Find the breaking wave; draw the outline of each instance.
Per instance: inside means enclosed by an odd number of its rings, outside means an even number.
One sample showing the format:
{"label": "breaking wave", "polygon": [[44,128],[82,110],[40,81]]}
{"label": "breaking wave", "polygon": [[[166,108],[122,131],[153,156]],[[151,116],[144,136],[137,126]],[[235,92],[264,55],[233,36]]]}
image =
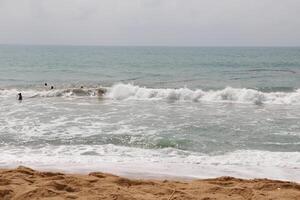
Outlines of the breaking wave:
{"label": "breaking wave", "polygon": [[104,99],[121,100],[156,100],[179,101],[187,101],[198,102],[200,101],[213,102],[247,103],[260,105],[261,104],[289,104],[293,105],[300,104],[300,89],[289,92],[265,92],[253,89],[227,87],[220,90],[211,90],[207,91],[200,89],[192,90],[188,88],[168,89],[158,88],[160,89],[141,87],[137,85],[120,83],[106,88],[102,87],[98,88],[71,88],[65,89],[43,90],[24,90],[22,91],[15,89],[0,89],[0,97],[6,97],[14,95],[14,96],[19,92],[21,92],[25,98],[47,97],[78,97],[82,96],[89,97],[103,97]]}
{"label": "breaking wave", "polygon": [[196,102],[200,101],[217,102],[230,102],[243,103],[266,104],[300,104],[300,89],[296,90],[292,92],[273,92],[267,93],[252,89],[227,87],[221,90],[215,90],[205,91],[200,89],[192,90],[187,88],[171,89],[152,89],[138,86],[130,84],[117,84],[111,87],[106,95],[109,98],[119,100],[132,99],[139,100],[164,99],[174,101],[192,101]]}
{"label": "breaking wave", "polygon": [[0,90],[0,96],[8,97],[11,96],[15,95],[20,92],[22,92],[23,96],[28,98],[45,97],[72,97],[89,96],[91,97],[96,96],[102,96],[106,93],[107,89],[105,88],[90,88],[86,89],[82,88],[69,88],[65,89],[61,89],[43,90],[39,89],[33,90],[27,89],[23,90],[17,89],[8,89],[10,90],[4,89]]}

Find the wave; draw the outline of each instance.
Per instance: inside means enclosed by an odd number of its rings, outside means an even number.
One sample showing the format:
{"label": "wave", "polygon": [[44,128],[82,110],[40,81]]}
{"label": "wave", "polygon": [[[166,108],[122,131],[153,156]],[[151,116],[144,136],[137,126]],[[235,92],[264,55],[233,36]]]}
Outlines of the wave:
{"label": "wave", "polygon": [[201,89],[193,90],[188,88],[170,89],[154,89],[143,87],[138,86],[130,84],[117,84],[110,88],[106,96],[111,99],[122,100],[128,99],[143,100],[158,100],[163,99],[173,101],[190,101],[197,102],[201,101],[214,102],[226,102],[241,103],[264,104],[300,104],[300,89],[296,90],[292,92],[262,92],[254,89],[238,88],[227,87],[221,90],[215,90],[205,91]]}
{"label": "wave", "polygon": [[47,168],[63,170],[70,172],[95,171],[102,171],[112,173],[120,172],[132,174],[148,174],[152,173],[167,176],[193,177],[204,178],[222,176],[231,176],[249,178],[262,178],[281,179],[299,181],[300,175],[299,167],[300,157],[300,152],[276,152],[252,150],[244,150],[236,151],[224,154],[214,155],[202,154],[177,150],[172,148],[160,149],[145,149],[117,146],[109,144],[107,145],[77,145],[57,146],[47,145],[33,148],[29,147],[24,147],[6,146],[0,147],[0,155],[2,159],[0,163],[0,167],[14,167],[20,164],[41,169]]}
{"label": "wave", "polygon": [[107,88],[86,88],[88,89],[80,88],[69,88],[65,89],[53,89],[49,90],[33,89],[27,89],[23,90],[17,89],[0,89],[0,96],[9,97],[9,96],[13,96],[19,93],[20,92],[22,92],[23,96],[28,98],[45,97],[71,97],[90,96],[90,97],[97,96],[102,96],[107,92]]}
{"label": "wave", "polygon": [[248,69],[250,70],[246,70],[244,71],[253,72],[285,72],[294,74],[298,73],[296,71],[288,69]]}
{"label": "wave", "polygon": [[[111,87],[85,88],[72,88],[48,90],[26,90],[22,91],[24,98],[49,97],[101,97],[105,99],[118,100],[155,100],[178,101],[183,101],[198,102],[202,101],[209,102],[218,102],[241,103],[247,103],[259,105],[262,104],[282,104],[295,105],[300,104],[300,89],[288,92],[264,92],[259,90],[243,88],[235,88],[229,87],[219,90],[211,90],[207,91],[200,89],[193,90],[188,88],[169,89],[161,88],[157,89],[151,88],[141,87],[137,85],[120,83],[114,85]],[[0,89],[0,96],[5,97],[14,96],[21,90],[13,89]]]}

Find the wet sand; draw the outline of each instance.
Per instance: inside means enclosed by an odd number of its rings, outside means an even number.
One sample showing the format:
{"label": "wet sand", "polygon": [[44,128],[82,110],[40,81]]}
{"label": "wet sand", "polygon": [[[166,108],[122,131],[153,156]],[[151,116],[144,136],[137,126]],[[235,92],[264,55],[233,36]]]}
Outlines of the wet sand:
{"label": "wet sand", "polygon": [[7,200],[11,199],[16,200],[26,200],[43,199],[60,200],[64,199],[109,200],[194,200],[220,200],[257,199],[274,199],[283,200],[287,199],[300,200],[300,184],[291,182],[262,179],[258,179],[248,180],[229,177],[223,177],[212,179],[190,180],[186,181],[164,180],[144,180],[130,179],[99,172],[93,172],[89,174],[66,174],[54,172],[46,172],[36,171],[22,166],[15,169],[4,169],[0,170],[0,199]]}

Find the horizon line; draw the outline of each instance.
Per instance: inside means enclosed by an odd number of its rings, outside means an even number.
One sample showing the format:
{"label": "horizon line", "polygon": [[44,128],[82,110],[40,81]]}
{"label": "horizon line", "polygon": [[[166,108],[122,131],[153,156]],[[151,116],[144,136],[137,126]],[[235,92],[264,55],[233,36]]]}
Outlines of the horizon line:
{"label": "horizon line", "polygon": [[184,47],[207,48],[211,48],[215,47],[215,48],[219,47],[228,48],[249,48],[253,47],[262,48],[288,48],[299,48],[300,46],[300,45],[162,45],[151,45],[147,44],[141,45],[121,45],[123,44],[118,45],[110,44],[111,45],[97,44],[49,44],[30,44],[12,43],[0,43],[0,46],[60,46],[89,47]]}

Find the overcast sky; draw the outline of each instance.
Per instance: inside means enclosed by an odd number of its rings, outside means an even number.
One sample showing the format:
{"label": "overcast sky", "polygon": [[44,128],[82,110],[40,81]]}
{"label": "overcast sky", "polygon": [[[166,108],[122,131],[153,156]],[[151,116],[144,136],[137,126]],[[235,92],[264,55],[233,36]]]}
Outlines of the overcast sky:
{"label": "overcast sky", "polygon": [[0,0],[0,43],[5,44],[62,44],[85,45],[144,45],[193,46],[300,46],[300,0]]}

